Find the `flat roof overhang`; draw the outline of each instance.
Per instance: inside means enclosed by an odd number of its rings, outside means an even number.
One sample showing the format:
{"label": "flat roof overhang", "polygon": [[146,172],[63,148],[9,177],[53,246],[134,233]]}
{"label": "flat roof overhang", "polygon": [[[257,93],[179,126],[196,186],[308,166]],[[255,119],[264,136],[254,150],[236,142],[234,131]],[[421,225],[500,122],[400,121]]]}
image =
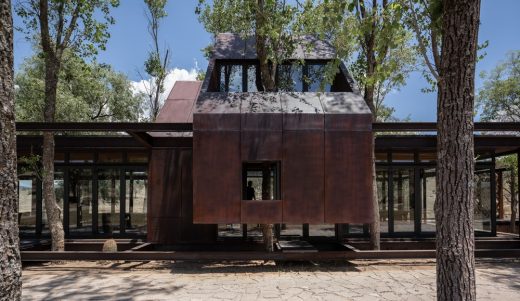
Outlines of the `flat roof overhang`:
{"label": "flat roof overhang", "polygon": [[[192,123],[113,123],[109,122],[89,123],[65,122],[48,123],[38,122],[20,122],[16,123],[18,133],[17,140],[18,150],[41,148],[42,138],[39,134],[44,131],[52,131],[57,133],[56,137],[56,148],[73,149],[136,149],[159,148],[192,147]],[[395,151],[400,152],[425,151],[435,151],[437,142],[435,133],[437,124],[433,122],[397,122],[393,123],[372,123],[372,129],[376,134],[375,148],[377,152]],[[475,148],[478,153],[494,153],[498,155],[513,153],[520,150],[520,122],[475,122]],[[110,132],[115,134],[114,136],[102,135],[82,135],[81,132]]]}

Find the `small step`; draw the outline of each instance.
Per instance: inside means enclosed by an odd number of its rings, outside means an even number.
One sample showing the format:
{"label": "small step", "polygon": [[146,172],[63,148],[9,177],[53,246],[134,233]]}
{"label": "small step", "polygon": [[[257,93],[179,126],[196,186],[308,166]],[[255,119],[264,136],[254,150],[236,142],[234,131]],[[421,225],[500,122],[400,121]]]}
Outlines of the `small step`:
{"label": "small step", "polygon": [[315,246],[306,241],[298,240],[292,240],[288,241],[279,241],[278,244],[283,253],[293,253],[312,252],[318,252],[318,251],[315,247]]}

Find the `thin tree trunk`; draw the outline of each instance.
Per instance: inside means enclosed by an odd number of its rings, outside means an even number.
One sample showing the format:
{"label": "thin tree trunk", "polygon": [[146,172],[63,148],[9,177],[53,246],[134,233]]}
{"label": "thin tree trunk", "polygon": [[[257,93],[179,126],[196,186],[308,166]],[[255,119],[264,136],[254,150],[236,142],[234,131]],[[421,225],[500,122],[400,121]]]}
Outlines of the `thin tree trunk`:
{"label": "thin tree trunk", "polygon": [[[275,83],[277,65],[273,62],[269,62],[266,48],[267,40],[265,35],[261,34],[261,29],[265,24],[267,22],[265,14],[265,0],[257,0],[256,23],[256,33],[255,40],[257,56],[259,63],[260,74],[263,91],[270,92],[276,91],[276,81]],[[261,227],[266,251],[270,252],[274,252],[273,239],[273,224],[262,224]],[[262,198],[265,200],[270,199],[270,172],[268,166],[264,166],[263,171]]]}
{"label": "thin tree trunk", "polygon": [[17,178],[16,145],[16,136],[14,106],[13,31],[11,1],[1,1],[0,8],[0,276],[0,300],[21,300],[21,265],[19,249]]}
{"label": "thin tree trunk", "polygon": [[463,0],[455,1],[443,0],[443,25],[444,33],[442,43],[441,70],[441,80],[438,85],[437,132],[437,153],[436,194],[435,213],[437,224],[436,230],[437,266],[437,300],[476,300],[474,245],[474,203],[473,198],[474,178],[474,146],[473,142],[474,84],[480,6],[480,0]]}
{"label": "thin tree trunk", "polygon": [[[372,166],[373,188],[373,193],[374,221],[370,225],[370,245],[372,250],[380,250],[380,217],[378,199],[376,172],[375,164],[376,160],[375,155],[375,150],[373,146],[372,151],[373,162]],[[374,138],[374,146],[375,144],[375,136]]]}
{"label": "thin tree trunk", "polygon": [[[43,149],[42,153],[43,171],[43,197],[45,204],[48,224],[52,240],[52,246],[51,250],[56,251],[64,251],[65,247],[62,214],[62,209],[58,204],[56,199],[54,183],[54,165],[55,147],[54,132],[44,132],[43,137]],[[46,53],[46,59],[45,97],[44,122],[55,122],[56,95],[58,80],[58,75],[60,67],[59,60],[50,54]]]}

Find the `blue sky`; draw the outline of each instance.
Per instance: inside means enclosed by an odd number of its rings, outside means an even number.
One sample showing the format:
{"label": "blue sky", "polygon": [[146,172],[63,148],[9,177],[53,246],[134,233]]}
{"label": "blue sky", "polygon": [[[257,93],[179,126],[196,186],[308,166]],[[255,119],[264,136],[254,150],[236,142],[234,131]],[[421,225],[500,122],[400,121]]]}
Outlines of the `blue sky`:
{"label": "blue sky", "polygon": [[[111,36],[106,51],[99,54],[97,60],[103,62],[111,64],[115,69],[124,73],[133,81],[141,80],[137,70],[142,71],[144,61],[150,48],[150,40],[147,30],[144,12],[144,2],[139,0],[122,0],[120,6],[112,11],[117,23],[110,28]],[[172,52],[171,68],[192,70],[197,62],[200,69],[205,70],[207,63],[200,50],[209,44],[210,36],[198,21],[194,11],[198,0],[169,0],[167,6],[168,16],[163,23],[160,35],[163,45],[169,46]],[[479,41],[489,40],[489,45],[485,51],[488,55],[477,65],[477,89],[482,85],[482,80],[478,76],[481,71],[489,71],[499,62],[503,59],[508,51],[520,49],[520,0],[482,0],[481,21],[479,36]],[[436,94],[423,94],[420,89],[427,86],[420,73],[414,73],[408,78],[407,83],[400,91],[396,91],[387,96],[386,103],[396,108],[396,117],[403,118],[408,116],[415,121],[436,121]],[[15,68],[18,68],[25,58],[32,54],[32,48],[21,33],[15,32]],[[185,74],[177,78],[187,78],[191,75],[179,69],[177,74]],[[21,25],[19,18],[15,16],[15,25]]]}

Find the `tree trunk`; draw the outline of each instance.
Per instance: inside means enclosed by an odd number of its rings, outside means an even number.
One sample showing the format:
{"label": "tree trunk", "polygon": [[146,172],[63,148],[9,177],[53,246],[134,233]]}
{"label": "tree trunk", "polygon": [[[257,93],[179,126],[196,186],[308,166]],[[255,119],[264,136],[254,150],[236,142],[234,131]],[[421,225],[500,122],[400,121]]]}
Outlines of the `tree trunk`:
{"label": "tree trunk", "polygon": [[[373,161],[372,167],[373,187],[374,222],[370,224],[370,246],[372,250],[380,250],[380,217],[379,210],[378,197],[376,172],[375,163],[376,165],[375,148],[373,147],[372,153]],[[375,136],[374,138],[374,145],[375,147]]]}
{"label": "tree trunk", "polygon": [[[48,224],[52,240],[52,251],[64,251],[64,237],[62,211],[56,200],[54,184],[54,160],[55,144],[53,132],[44,132],[43,137],[43,150],[42,154],[43,168],[43,197],[45,204]],[[60,67],[59,60],[53,55],[46,53],[45,62],[46,69],[45,88],[45,97],[44,122],[55,122],[56,95],[58,82],[58,75]]]}
{"label": "tree trunk", "polygon": [[13,77],[14,73],[13,64],[13,31],[11,1],[1,1],[0,8],[0,276],[0,300],[21,300],[21,266],[19,249],[17,179],[16,144],[16,137],[14,107],[14,82]]}
{"label": "tree trunk", "polygon": [[257,57],[259,62],[260,73],[263,90],[267,92],[272,92],[276,91],[276,83],[275,79],[277,66],[273,62],[269,62],[268,57],[266,46],[267,46],[267,40],[266,36],[262,33],[262,29],[267,21],[265,17],[264,10],[265,5],[264,0],[257,0],[256,25],[256,34],[255,38],[256,46]]}
{"label": "tree trunk", "polygon": [[465,0],[453,1],[443,0],[443,24],[444,33],[442,43],[441,70],[441,80],[438,85],[437,132],[437,159],[435,216],[437,223],[436,231],[437,285],[437,300],[476,300],[474,246],[474,204],[473,200],[474,176],[474,146],[473,141],[474,83],[480,4],[480,0]]}
{"label": "tree trunk", "polygon": [[[262,28],[267,21],[265,17],[264,10],[265,5],[264,0],[257,0],[256,22],[255,39],[257,56],[259,63],[260,75],[263,91],[268,92],[272,92],[276,91],[276,81],[275,83],[277,65],[273,62],[269,62],[266,48],[267,40],[266,36],[262,34]],[[273,241],[273,224],[262,224],[261,227],[266,251],[270,252],[274,252]],[[270,171],[268,166],[264,166],[263,170],[262,199],[266,200],[270,198]]]}

